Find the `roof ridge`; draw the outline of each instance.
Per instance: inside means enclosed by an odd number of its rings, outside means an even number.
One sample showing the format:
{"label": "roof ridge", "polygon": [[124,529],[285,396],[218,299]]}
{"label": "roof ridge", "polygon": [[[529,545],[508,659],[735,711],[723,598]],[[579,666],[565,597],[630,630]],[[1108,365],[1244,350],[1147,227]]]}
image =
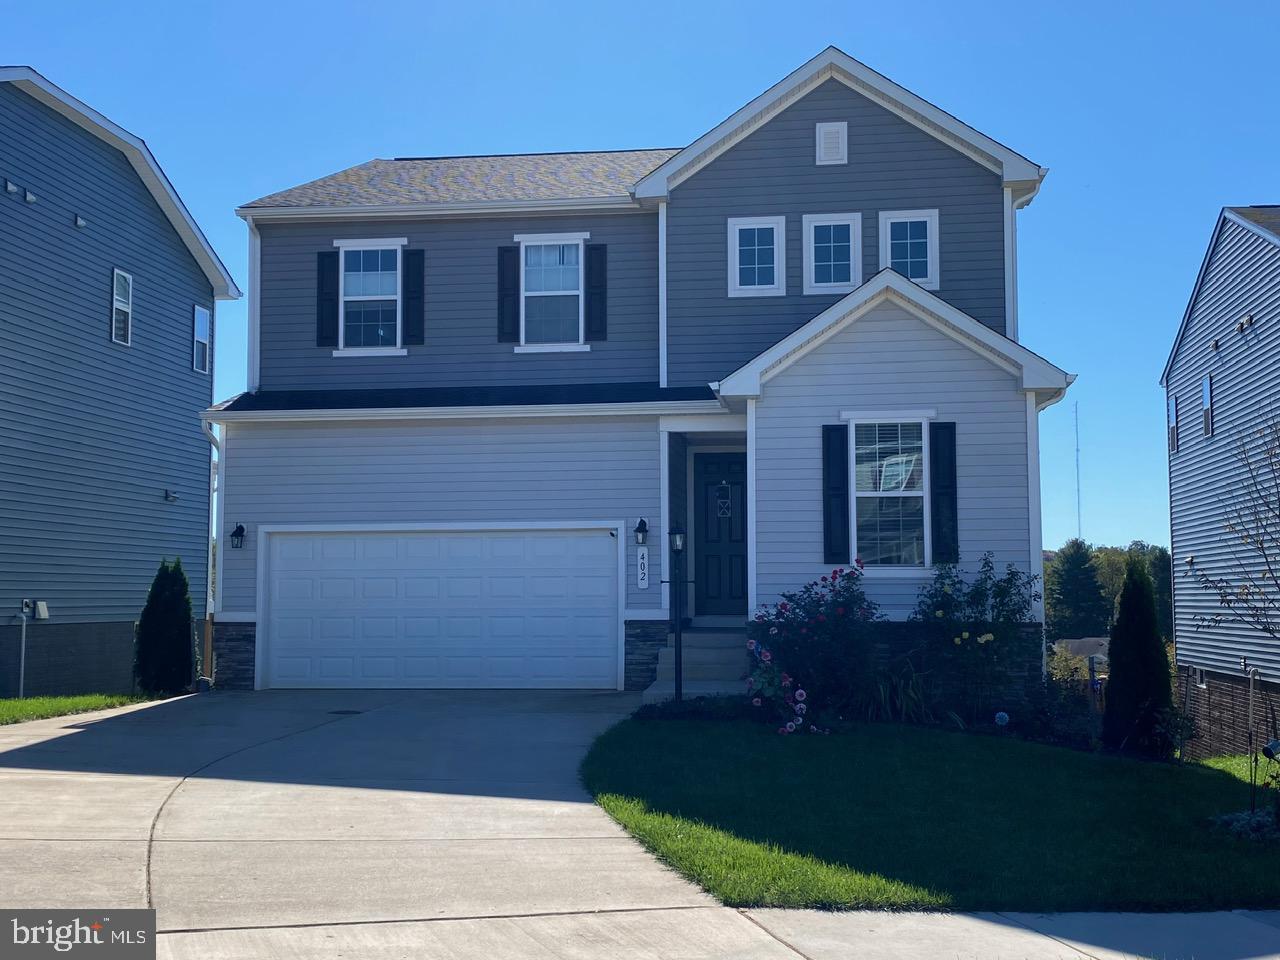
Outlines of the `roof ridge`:
{"label": "roof ridge", "polygon": [[544,151],[525,153],[472,154],[429,156],[406,156],[386,158],[374,158],[385,162],[402,161],[452,160],[469,159],[497,159],[523,157],[583,155],[592,154],[648,153],[655,152],[679,151],[685,148],[679,146],[667,147],[629,148],[576,150]]}

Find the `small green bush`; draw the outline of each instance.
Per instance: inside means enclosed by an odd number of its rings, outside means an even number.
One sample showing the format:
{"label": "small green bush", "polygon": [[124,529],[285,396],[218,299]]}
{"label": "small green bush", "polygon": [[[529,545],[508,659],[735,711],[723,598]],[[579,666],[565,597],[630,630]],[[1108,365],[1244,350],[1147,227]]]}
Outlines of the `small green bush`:
{"label": "small green bush", "polygon": [[192,681],[193,660],[192,608],[188,581],[179,558],[171,564],[162,560],[155,576],[138,623],[135,659],[135,674],[138,685],[145,693],[172,694],[188,689]]}

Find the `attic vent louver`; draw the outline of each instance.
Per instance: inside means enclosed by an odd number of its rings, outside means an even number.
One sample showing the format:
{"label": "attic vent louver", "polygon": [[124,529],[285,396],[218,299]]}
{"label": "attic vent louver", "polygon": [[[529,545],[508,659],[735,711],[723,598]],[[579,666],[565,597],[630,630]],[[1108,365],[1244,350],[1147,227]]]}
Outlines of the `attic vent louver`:
{"label": "attic vent louver", "polygon": [[822,122],[816,124],[816,165],[831,165],[846,164],[848,159],[847,150],[847,122]]}

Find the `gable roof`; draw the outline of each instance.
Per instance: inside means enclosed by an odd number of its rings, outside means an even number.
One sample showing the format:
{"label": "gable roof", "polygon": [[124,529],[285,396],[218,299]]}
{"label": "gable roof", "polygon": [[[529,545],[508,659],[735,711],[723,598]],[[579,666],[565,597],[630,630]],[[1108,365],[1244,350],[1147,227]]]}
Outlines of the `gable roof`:
{"label": "gable roof", "polygon": [[830,46],[639,181],[634,192],[637,199],[665,198],[672,188],[826,80],[834,78],[998,174],[1006,185],[1014,187],[1017,206],[1025,206],[1034,196],[1048,170],[985,135],[834,47]]}
{"label": "gable roof", "polygon": [[376,159],[314,181],[260,198],[240,207],[239,214],[252,216],[263,210],[287,208],[296,213],[308,208],[340,208],[404,213],[468,206],[535,204],[553,202],[564,205],[614,203],[634,206],[630,192],[637,180],[679,152],[678,148],[659,149],[423,158]]}
{"label": "gable roof", "polygon": [[1160,387],[1165,387],[1178,349],[1189,325],[1192,312],[1222,230],[1226,222],[1234,223],[1280,247],[1280,205],[1256,205],[1248,206],[1224,207],[1215,223],[1208,245],[1159,381]]}
{"label": "gable roof", "polygon": [[1039,408],[1058,401],[1075,378],[1023,346],[991,329],[890,268],[885,268],[869,280],[782,340],[735,371],[719,383],[717,391],[721,397],[758,397],[763,384],[882,303],[890,302],[991,361],[1019,379],[1021,389],[1035,392]]}
{"label": "gable roof", "polygon": [[216,299],[238,299],[242,294],[229,272],[223,264],[143,140],[118,126],[98,112],[60,88],[29,66],[0,66],[0,82],[11,82],[15,87],[76,124],[123,154],[154,198],[209,281]]}

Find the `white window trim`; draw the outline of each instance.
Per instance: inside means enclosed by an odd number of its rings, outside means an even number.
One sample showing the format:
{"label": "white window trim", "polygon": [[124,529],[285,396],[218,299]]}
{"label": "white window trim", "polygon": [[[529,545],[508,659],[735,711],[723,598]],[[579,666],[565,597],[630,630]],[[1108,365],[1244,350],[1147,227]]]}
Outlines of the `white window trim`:
{"label": "white window trim", "polygon": [[940,256],[939,211],[934,209],[900,211],[880,211],[879,216],[879,234],[880,270],[890,266],[890,225],[895,222],[921,220],[925,220],[929,223],[928,252],[928,277],[912,280],[921,287],[930,290],[937,290],[940,286]]}
{"label": "white window trim", "polygon": [[[786,220],[785,216],[749,217],[728,218],[727,240],[728,282],[728,297],[753,297],[786,296]],[[775,283],[770,286],[739,286],[738,241],[738,230],[755,227],[773,227],[775,240]]]}
{"label": "white window trim", "polygon": [[[402,288],[403,250],[409,239],[401,238],[362,238],[333,240],[333,246],[339,250],[338,276],[339,286],[338,348],[331,352],[334,357],[402,356],[409,352],[403,346]],[[345,295],[345,252],[349,250],[365,250],[370,249],[394,249],[396,253],[396,280],[394,297],[396,305],[396,343],[394,347],[357,347],[349,348],[345,346],[345,304],[348,299]],[[351,296],[352,301],[388,300],[388,296]]]}
{"label": "white window trim", "polygon": [[[815,124],[815,165],[848,165],[848,135],[847,131],[848,125],[846,121],[836,122],[819,122]],[[841,136],[842,150],[839,159],[823,159],[822,151],[824,131],[831,128],[839,129]]]}
{"label": "white window trim", "polygon": [[[862,221],[860,212],[837,214],[806,214],[802,216],[803,245],[803,291],[804,295],[843,294],[851,292],[862,284]],[[846,225],[850,226],[851,250],[851,268],[850,281],[846,283],[818,283],[814,281],[815,255],[814,228],[819,225]]]}
{"label": "white window trim", "polygon": [[[118,268],[113,268],[111,292],[111,310],[109,316],[111,342],[125,346],[131,346],[132,323],[133,279],[132,275]],[[129,296],[127,303],[123,303],[123,309],[127,310],[126,337],[122,340],[117,338],[115,334],[115,311],[122,305],[116,295],[116,279],[122,276],[128,280]]]}
{"label": "white window trim", "polygon": [[[194,304],[192,314],[192,367],[194,371],[208,375],[211,371],[212,359],[213,310],[200,304]],[[204,341],[199,337],[197,319],[201,309],[208,314],[208,337]],[[196,364],[197,347],[200,343],[204,343],[206,348],[205,356],[206,364],[203,369]]]}
{"label": "white window trim", "polygon": [[[585,340],[585,242],[590,239],[589,231],[553,234],[515,234],[512,240],[519,245],[519,330],[520,340],[518,345],[513,348],[515,353],[589,352],[591,347]],[[530,344],[526,342],[525,319],[525,301],[527,296],[538,296],[565,295],[566,291],[541,291],[529,293],[525,289],[525,261],[524,250],[526,245],[558,245],[576,244],[579,248],[578,295],[579,302],[578,319],[578,338],[576,342]]]}
{"label": "white window trim", "polygon": [[[899,578],[912,578],[930,575],[933,566],[931,534],[931,487],[930,472],[931,458],[929,430],[931,416],[920,416],[934,411],[918,411],[916,416],[897,416],[891,411],[886,413],[841,413],[841,419],[848,419],[848,459],[850,502],[850,534],[851,556],[858,559],[857,532],[857,502],[860,497],[909,497],[921,496],[923,500],[923,521],[924,561],[922,565],[866,565],[861,569],[870,577]],[[873,492],[859,493],[856,484],[856,440],[855,427],[859,424],[878,424],[883,423],[920,423],[922,433],[922,492]]]}

